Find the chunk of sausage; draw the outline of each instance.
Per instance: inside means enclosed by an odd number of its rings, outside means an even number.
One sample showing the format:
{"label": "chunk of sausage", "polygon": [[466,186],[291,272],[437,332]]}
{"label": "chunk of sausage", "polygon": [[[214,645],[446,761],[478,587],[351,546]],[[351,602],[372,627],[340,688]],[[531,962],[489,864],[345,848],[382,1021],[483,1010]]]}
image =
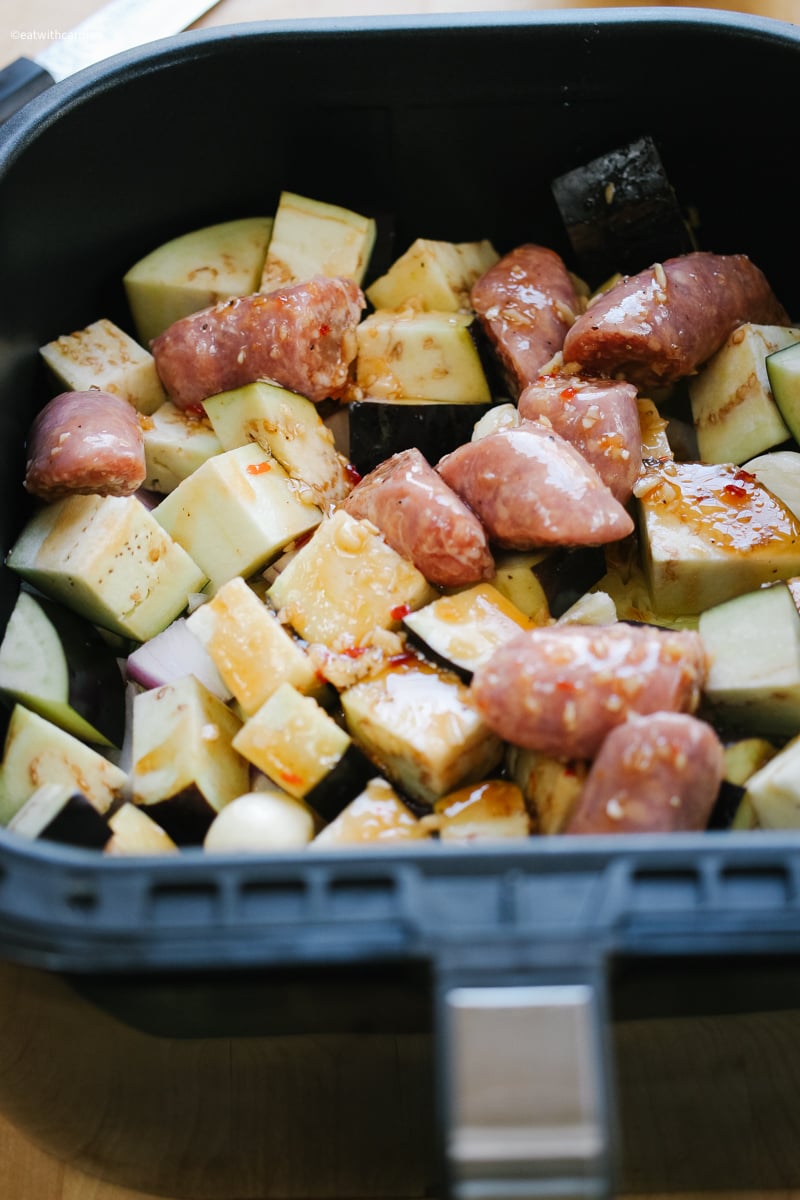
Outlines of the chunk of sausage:
{"label": "chunk of sausage", "polygon": [[581,373],[622,377],[643,388],[663,386],[693,374],[720,348],[733,330],[745,322],[786,325],[790,319],[763,274],[746,255],[722,256],[707,252],[696,252],[667,260],[621,280],[591,303],[566,334],[563,347],[564,362]]}
{"label": "chunk of sausage", "polygon": [[663,711],[695,712],[708,668],[702,641],[698,633],[621,624],[599,627],[571,625],[540,627],[522,632],[500,647],[475,671],[470,685],[472,699],[488,727],[509,743],[561,758],[593,758],[609,732],[633,713],[645,714]]}
{"label": "chunk of sausage", "polygon": [[150,343],[161,383],[176,406],[184,410],[201,407],[204,398],[266,378],[317,403],[327,398],[340,399],[351,384],[351,366],[358,351],[355,330],[366,302],[360,288],[349,278],[318,278],[274,291],[230,299],[176,321]]}
{"label": "chunk of sausage", "polygon": [[519,413],[523,418],[543,421],[573,445],[584,456],[619,502],[625,504],[630,500],[642,463],[642,440],[637,399],[637,388],[623,381],[589,381],[576,376],[541,376],[523,390],[518,402]]}
{"label": "chunk of sausage", "polygon": [[505,548],[524,550],[550,546],[596,546],[620,539],[633,532],[633,521],[579,451],[558,434],[539,422],[522,420],[516,428],[505,428],[457,448],[439,461],[436,468],[444,480],[479,517],[492,543]]}
{"label": "chunk of sausage", "polygon": [[497,357],[512,396],[515,400],[524,386],[535,378],[541,369],[562,347],[566,333],[580,310],[580,302],[571,277],[561,257],[553,250],[534,244],[524,244],[505,255],[473,285],[470,296],[471,304]]}
{"label": "chunk of sausage", "polygon": [[143,439],[137,413],[127,401],[113,394],[95,390],[63,392],[52,399],[37,415],[29,431],[24,485],[27,491],[46,501],[53,501],[72,494],[131,495],[142,485],[147,475]]}
{"label": "chunk of sausage", "polygon": [[417,448],[411,448],[397,453],[374,469],[357,484],[343,503],[343,507],[354,517],[368,519],[380,529],[387,541],[397,553],[411,561],[429,582],[437,586],[460,586],[492,578],[494,565],[486,534],[479,520],[444,481]]}
{"label": "chunk of sausage", "polygon": [[723,747],[711,726],[691,715],[672,712],[659,712],[645,717],[633,717],[609,733],[595,758],[565,831],[572,834],[698,831],[706,829],[724,775],[725,764]]}

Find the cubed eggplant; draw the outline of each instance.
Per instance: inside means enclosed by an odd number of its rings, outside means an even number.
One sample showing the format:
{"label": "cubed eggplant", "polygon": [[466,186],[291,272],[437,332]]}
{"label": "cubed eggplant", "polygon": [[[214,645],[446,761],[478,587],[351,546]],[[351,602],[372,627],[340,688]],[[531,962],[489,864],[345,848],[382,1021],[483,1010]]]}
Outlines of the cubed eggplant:
{"label": "cubed eggplant", "polygon": [[614,273],[635,273],[649,264],[696,248],[692,227],[682,211],[654,140],[649,136],[645,136],[614,149],[556,178],[552,184],[552,191],[575,255],[578,271],[593,287]]}
{"label": "cubed eggplant", "polygon": [[349,425],[349,458],[361,477],[400,450],[417,448],[433,466],[443,455],[470,441],[475,423],[491,409],[492,403],[449,403],[433,401],[385,401],[366,399],[352,402],[348,407]]}
{"label": "cubed eggplant", "polygon": [[0,691],[9,702],[20,702],[74,735],[94,744],[121,747],[125,729],[125,705],[124,682],[114,649],[90,623],[60,604],[21,590],[0,645]]}
{"label": "cubed eggplant", "polygon": [[38,788],[18,811],[9,823],[9,830],[28,838],[45,840],[84,848],[102,850],[110,840],[112,832],[106,819],[86,796],[68,785],[53,783]]}

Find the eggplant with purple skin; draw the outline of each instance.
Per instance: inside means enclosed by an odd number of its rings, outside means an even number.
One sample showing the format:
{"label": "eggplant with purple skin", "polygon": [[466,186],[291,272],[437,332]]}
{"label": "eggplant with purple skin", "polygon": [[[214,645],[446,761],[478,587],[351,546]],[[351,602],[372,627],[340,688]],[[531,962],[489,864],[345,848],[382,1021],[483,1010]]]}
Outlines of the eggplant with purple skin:
{"label": "eggplant with purple skin", "polygon": [[121,747],[125,728],[125,686],[113,645],[88,622],[61,605],[23,589],[19,593],[0,647],[0,693],[8,704],[21,703],[67,731],[93,744]]}
{"label": "eggplant with purple skin", "polygon": [[334,819],[349,801],[362,790],[374,769],[344,726],[322,708],[312,696],[305,695],[285,680],[244,724],[233,740],[233,747],[284,792],[307,805],[327,821]]}
{"label": "eggplant with purple skin", "polygon": [[606,557],[602,547],[578,547],[528,551],[507,551],[495,557],[496,572],[490,583],[536,624],[545,623],[548,617],[559,618],[604,577],[606,570]]}
{"label": "eggplant with purple skin", "polygon": [[651,262],[696,250],[693,228],[683,213],[662,161],[657,145],[651,137],[644,136],[606,153],[561,175],[552,182],[552,192],[564,224],[581,273],[595,286],[616,272],[635,273]]}
{"label": "eggplant with purple skin", "polygon": [[435,463],[443,454],[448,453],[470,440],[476,422],[493,407],[492,402],[453,403],[430,400],[383,401],[372,398],[354,401],[348,405],[349,431],[349,460],[362,477],[397,452],[417,448],[429,462]]}
{"label": "eggplant with purple skin", "polygon": [[242,723],[232,710],[193,676],[189,675],[163,687],[138,693],[133,701],[132,728],[132,801],[139,805],[180,845],[200,845],[214,818],[227,803],[250,790],[249,764],[236,752],[232,742]]}
{"label": "eggplant with purple skin", "polygon": [[9,822],[8,829],[16,834],[32,839],[39,839],[72,846],[103,850],[112,836],[112,831],[104,815],[79,791],[65,784],[49,783],[37,789]]}

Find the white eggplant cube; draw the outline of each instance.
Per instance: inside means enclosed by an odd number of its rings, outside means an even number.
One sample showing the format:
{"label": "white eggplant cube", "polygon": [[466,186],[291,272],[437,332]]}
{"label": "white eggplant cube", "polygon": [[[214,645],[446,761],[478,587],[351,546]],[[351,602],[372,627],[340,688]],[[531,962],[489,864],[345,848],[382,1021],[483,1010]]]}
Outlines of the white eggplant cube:
{"label": "white eggplant cube", "polygon": [[167,496],[153,511],[154,517],[167,531],[203,568],[214,591],[236,575],[249,576],[262,569],[292,541],[313,529],[322,519],[321,511],[299,493],[279,463],[253,443],[211,457]]}
{"label": "white eggplant cube", "polygon": [[61,785],[79,792],[103,815],[123,793],[129,778],[122,769],[74,736],[23,706],[17,704],[12,712],[5,741],[0,789],[0,824],[6,824],[37,790],[46,785]]}
{"label": "white eggplant cube", "polygon": [[391,266],[385,275],[376,280],[365,292],[374,309],[393,309],[412,303],[428,311],[450,312],[470,309],[470,291],[474,283],[498,261],[499,255],[488,240],[466,243],[456,243],[418,238]]}
{"label": "white eggplant cube", "polygon": [[212,456],[222,452],[223,446],[207,419],[188,414],[179,409],[170,401],[166,401],[153,414],[143,417],[141,422],[147,474],[143,487],[165,495],[171,492]]}
{"label": "white eggplant cube", "polygon": [[284,190],[280,195],[259,289],[266,292],[297,282],[305,281],[317,275],[347,277],[361,284],[376,238],[376,221],[351,210]]}
{"label": "white eggplant cube", "polygon": [[333,435],[320,416],[317,406],[305,397],[266,381],[257,381],[243,387],[218,394],[204,401],[204,407],[213,428],[223,447],[227,450],[253,442],[275,457],[298,485],[306,485],[311,494],[311,501],[323,506],[344,499],[351,487],[346,460],[336,450]]}
{"label": "white eggplant cube", "polygon": [[140,693],[135,697],[133,706],[132,771],[133,801],[154,815],[175,840],[196,842],[201,839],[217,812],[233,799],[249,790],[250,774],[249,763],[233,749],[233,741],[241,726],[240,720],[225,704],[193,676],[186,676],[174,683]]}
{"label": "white eggplant cube", "polygon": [[283,790],[296,798],[308,797],[341,763],[351,746],[350,736],[313,698],[302,694],[289,683],[283,683],[253,716],[246,721],[234,740],[234,748]]}
{"label": "white eggplant cube", "polygon": [[203,589],[207,577],[187,552],[170,537],[145,506],[136,497],[107,497],[75,495],[40,508],[25,527],[7,559],[9,566],[43,593],[62,602],[97,625],[143,642],[159,633],[187,607],[189,594]]}
{"label": "white eggplant cube", "polygon": [[643,476],[637,484],[641,555],[654,610],[669,616],[696,614],[737,595],[800,573],[800,520],[750,474],[729,464],[681,463],[671,462]]}
{"label": "white eggplant cube", "polygon": [[309,656],[299,643],[281,624],[273,610],[266,605],[243,579],[237,576],[222,586],[211,600],[197,608],[187,619],[187,626],[203,644],[226,685],[246,715],[251,716],[282,683],[289,682],[303,694],[319,695],[324,687]]}
{"label": "white eggplant cube", "polygon": [[417,569],[389,546],[371,522],[354,518],[340,508],[318,527],[310,540],[301,547],[268,590],[267,596],[285,622],[291,625],[301,637],[339,652],[363,644],[376,629],[396,629],[405,614],[433,599],[436,593]]}
{"label": "white eggplant cube", "polygon": [[772,394],[766,363],[766,356],[800,339],[800,329],[752,324],[744,324],[737,328],[699,374],[689,380],[688,386],[700,458],[707,463],[740,463],[783,442],[790,434]]}
{"label": "white eggplant cube", "polygon": [[196,229],[160,245],[131,267],[122,280],[139,339],[146,345],[176,320],[233,296],[241,296],[257,291],[272,227],[272,217],[245,217]]}
{"label": "white eggplant cube", "polygon": [[353,739],[373,761],[380,763],[390,780],[406,794],[429,805],[452,790],[482,778],[497,766],[503,755],[503,744],[485,725],[470,700],[468,687],[454,674],[420,660],[386,669],[375,677],[356,684],[342,693],[341,700],[347,726]]}
{"label": "white eggplant cube", "polygon": [[366,398],[390,400],[416,399],[455,403],[491,403],[491,393],[476,346],[471,334],[472,314],[462,313],[418,312],[412,308],[398,311],[378,310],[362,320],[356,330],[358,344],[357,383]]}
{"label": "white eggplant cube", "polygon": [[142,414],[152,414],[167,398],[157,372],[153,355],[110,320],[103,318],[78,331],[63,335],[41,347],[40,354],[58,381],[67,390],[81,391],[94,388],[114,394],[126,400]]}

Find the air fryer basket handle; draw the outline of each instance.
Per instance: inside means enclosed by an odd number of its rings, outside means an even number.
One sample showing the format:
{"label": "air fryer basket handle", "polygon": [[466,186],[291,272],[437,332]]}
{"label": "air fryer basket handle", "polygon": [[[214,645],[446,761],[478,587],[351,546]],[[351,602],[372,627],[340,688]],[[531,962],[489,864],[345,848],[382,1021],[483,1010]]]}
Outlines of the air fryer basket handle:
{"label": "air fryer basket handle", "polygon": [[552,982],[532,978],[511,983],[489,981],[462,983],[445,977],[437,995],[437,1050],[439,1102],[440,1169],[449,1200],[593,1200],[612,1196],[611,1173],[612,1152],[609,1089],[598,988],[593,981]]}

